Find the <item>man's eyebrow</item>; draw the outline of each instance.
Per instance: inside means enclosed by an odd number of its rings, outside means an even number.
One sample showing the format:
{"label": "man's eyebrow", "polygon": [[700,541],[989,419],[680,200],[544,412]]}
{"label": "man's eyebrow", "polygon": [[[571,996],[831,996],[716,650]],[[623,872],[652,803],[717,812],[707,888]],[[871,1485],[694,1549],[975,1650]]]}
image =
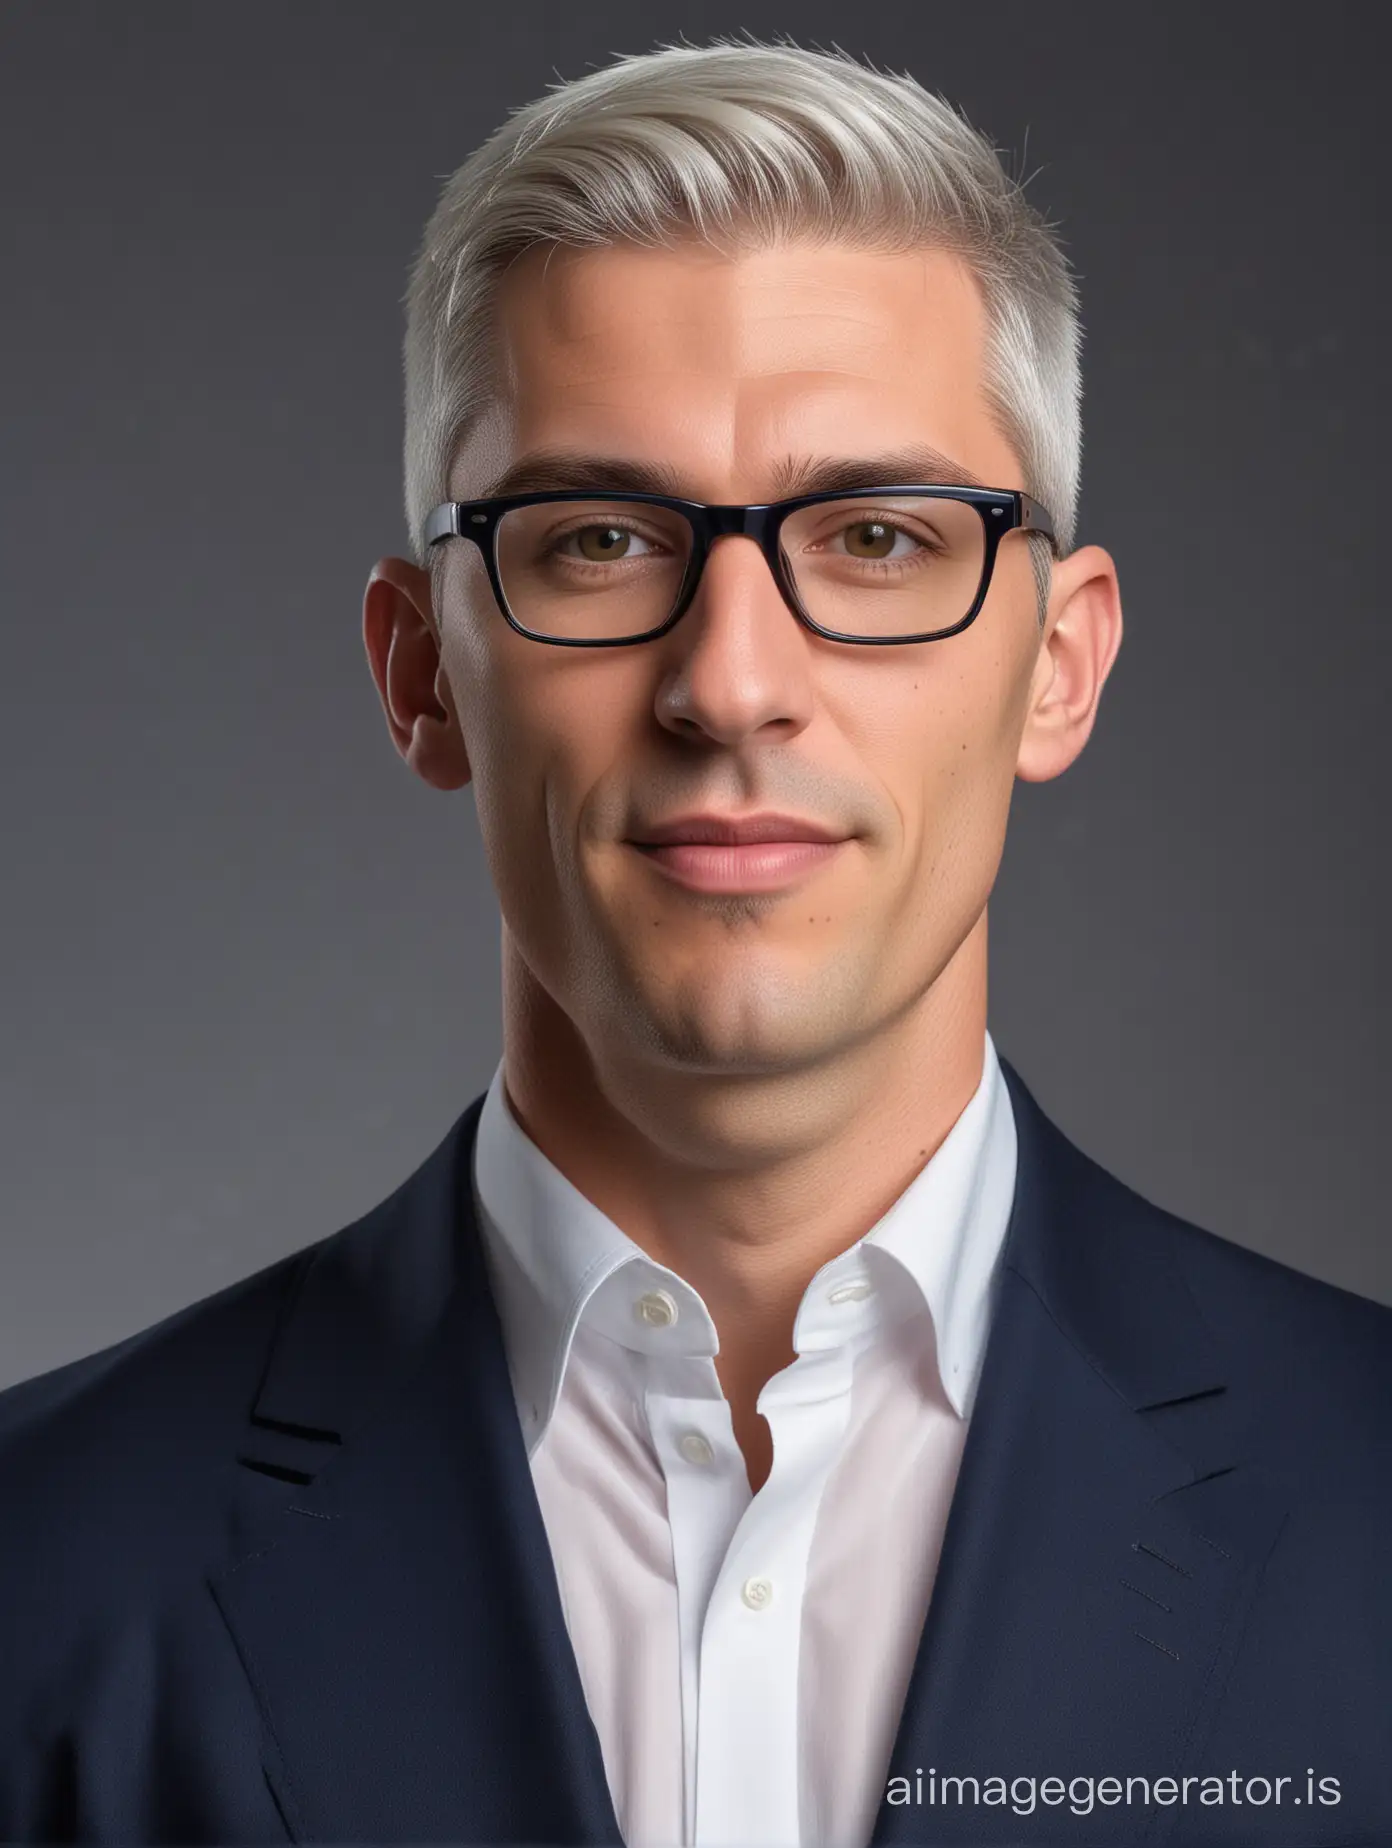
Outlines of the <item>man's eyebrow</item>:
{"label": "man's eyebrow", "polygon": [[962,464],[929,445],[913,445],[906,448],[863,457],[785,459],[774,467],[772,499],[790,498],[797,495],[890,485],[959,485],[977,487],[986,485]]}
{"label": "man's eyebrow", "polygon": [[682,489],[676,470],[665,465],[565,450],[543,450],[521,457],[487,485],[481,498],[500,498],[527,493],[572,490],[614,490],[682,496]]}
{"label": "man's eyebrow", "polygon": [[[869,457],[784,457],[772,466],[767,498],[775,501],[800,495],[890,485],[986,485],[965,466],[929,445],[915,445]],[[488,484],[481,498],[501,498],[535,492],[566,491],[622,491],[696,498],[671,465],[553,448],[519,458]]]}

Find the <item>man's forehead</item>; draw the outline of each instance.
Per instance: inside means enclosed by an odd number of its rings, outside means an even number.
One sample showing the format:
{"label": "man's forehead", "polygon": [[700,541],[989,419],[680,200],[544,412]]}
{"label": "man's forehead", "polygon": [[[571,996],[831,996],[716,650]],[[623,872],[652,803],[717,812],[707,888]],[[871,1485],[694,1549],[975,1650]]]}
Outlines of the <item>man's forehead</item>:
{"label": "man's forehead", "polygon": [[[787,247],[734,258],[686,246],[669,251],[531,252],[512,269],[499,299],[498,394],[479,419],[450,479],[457,499],[563,484],[544,460],[553,452],[674,464],[692,498],[778,497],[804,464],[922,449],[957,461],[956,479],[1010,486],[1017,471],[996,430],[981,388],[982,311],[976,284],[959,260],[939,250],[890,255],[832,247]],[[942,479],[930,460],[921,471],[899,471],[897,478]]]}
{"label": "man's forehead", "polygon": [[659,251],[620,245],[598,250],[535,249],[513,264],[498,291],[497,334],[506,372],[569,376],[578,385],[589,377],[620,378],[656,369],[757,375],[822,365],[832,370],[949,358],[958,367],[976,359],[983,331],[983,307],[976,282],[962,260],[943,250],[885,253],[837,245],[788,244],[732,255],[690,242]]}

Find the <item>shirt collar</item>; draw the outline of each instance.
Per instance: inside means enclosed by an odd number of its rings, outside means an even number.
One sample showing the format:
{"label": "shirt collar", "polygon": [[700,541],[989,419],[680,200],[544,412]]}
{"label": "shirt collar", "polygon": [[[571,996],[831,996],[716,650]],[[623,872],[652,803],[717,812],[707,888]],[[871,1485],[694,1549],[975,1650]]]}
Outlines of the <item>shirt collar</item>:
{"label": "shirt collar", "polygon": [[[1010,1100],[990,1033],[986,1034],[982,1075],[975,1093],[929,1161],[861,1242],[837,1262],[860,1256],[873,1283],[880,1281],[888,1267],[910,1282],[933,1319],[942,1386],[960,1418],[969,1417],[975,1399],[994,1302],[999,1261],[1015,1193],[1017,1141]],[[893,1278],[878,1293],[882,1300],[893,1300]]]}
{"label": "shirt collar", "polygon": [[[636,1351],[711,1356],[719,1349],[714,1324],[700,1296],[680,1276],[655,1261],[567,1180],[522,1130],[508,1103],[500,1060],[480,1111],[473,1163],[474,1198],[527,1447],[533,1451],[553,1413],[579,1322]],[[1001,1248],[1014,1191],[1017,1139],[1008,1094],[989,1032],[978,1087],[939,1148],[868,1234],[819,1270],[807,1289],[794,1324],[794,1345],[799,1353],[870,1338],[888,1320],[925,1306],[933,1319],[942,1386],[959,1417],[969,1416],[983,1357]]]}

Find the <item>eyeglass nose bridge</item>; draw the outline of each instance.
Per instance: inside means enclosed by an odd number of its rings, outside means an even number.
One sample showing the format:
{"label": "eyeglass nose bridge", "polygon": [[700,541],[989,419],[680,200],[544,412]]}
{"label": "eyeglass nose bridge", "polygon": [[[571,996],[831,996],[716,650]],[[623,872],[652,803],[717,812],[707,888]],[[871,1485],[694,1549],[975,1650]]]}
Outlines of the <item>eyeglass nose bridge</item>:
{"label": "eyeglass nose bridge", "polygon": [[750,505],[706,505],[694,521],[694,547],[682,592],[675,608],[665,627],[670,628],[685,614],[694,599],[715,541],[727,537],[747,537],[758,545],[783,601],[796,618],[810,628],[816,629],[802,607],[779,557],[776,542],[780,509],[776,502]]}
{"label": "eyeglass nose bridge", "polygon": [[764,544],[775,508],[772,504],[753,505],[712,505],[707,507],[706,536],[708,540],[726,536],[746,536]]}

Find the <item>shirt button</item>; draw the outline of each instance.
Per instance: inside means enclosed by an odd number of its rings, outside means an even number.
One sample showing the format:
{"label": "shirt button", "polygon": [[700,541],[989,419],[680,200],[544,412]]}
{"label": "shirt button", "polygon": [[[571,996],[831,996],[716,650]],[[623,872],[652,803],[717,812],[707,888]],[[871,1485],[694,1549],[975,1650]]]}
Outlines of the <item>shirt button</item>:
{"label": "shirt button", "polygon": [[634,1305],[634,1312],[639,1320],[652,1327],[668,1327],[677,1321],[678,1309],[675,1300],[667,1291],[659,1289],[646,1293],[638,1298]]}
{"label": "shirt button", "polygon": [[861,1300],[871,1294],[872,1286],[868,1281],[854,1281],[841,1284],[833,1288],[828,1294],[828,1301],[835,1305]]}
{"label": "shirt button", "polygon": [[712,1461],[714,1454],[713,1448],[704,1435],[697,1431],[688,1431],[682,1435],[678,1441],[678,1448],[682,1456],[690,1463],[701,1466],[707,1465]]}
{"label": "shirt button", "polygon": [[762,1610],[768,1606],[773,1597],[773,1584],[769,1579],[762,1577],[750,1577],[744,1584],[741,1591],[742,1601],[753,1610]]}

